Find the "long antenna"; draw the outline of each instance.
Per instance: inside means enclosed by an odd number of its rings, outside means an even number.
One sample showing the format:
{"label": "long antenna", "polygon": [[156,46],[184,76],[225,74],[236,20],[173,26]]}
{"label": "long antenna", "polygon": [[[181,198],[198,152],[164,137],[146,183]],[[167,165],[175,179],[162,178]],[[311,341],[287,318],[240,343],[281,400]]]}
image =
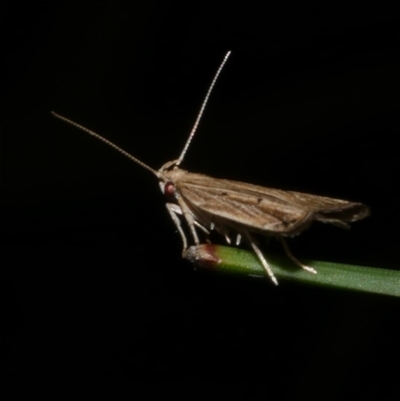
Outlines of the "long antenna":
{"label": "long antenna", "polygon": [[52,115],[57,118],[63,121],[68,123],[73,126],[97,138],[118,151],[144,168],[150,171],[158,177],[165,177],[161,173],[153,169],[141,161],[124,150],[105,138],[83,126],[69,119],[58,114],[51,110]]}
{"label": "long antenna", "polygon": [[175,164],[176,168],[181,164],[194,135],[196,131],[199,124],[201,118],[203,114],[211,93],[218,78],[227,60],[231,53],[231,51],[228,51],[225,56],[218,69],[210,85],[197,117],[193,127],[191,131],[187,141],[184,147],[178,160]]}

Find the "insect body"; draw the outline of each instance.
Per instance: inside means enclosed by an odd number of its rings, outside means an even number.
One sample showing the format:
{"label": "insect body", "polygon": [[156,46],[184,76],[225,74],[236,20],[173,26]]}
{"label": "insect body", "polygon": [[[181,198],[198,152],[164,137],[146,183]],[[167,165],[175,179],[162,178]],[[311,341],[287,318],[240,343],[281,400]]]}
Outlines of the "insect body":
{"label": "insect body", "polygon": [[280,238],[287,254],[298,266],[312,273],[317,273],[314,269],[299,262],[291,253],[284,238],[298,234],[305,229],[314,221],[318,221],[346,228],[349,223],[362,219],[369,214],[369,208],[363,204],[308,194],[267,188],[242,182],[214,178],[201,174],[191,173],[179,168],[196,130],[212,90],[219,75],[230,54],[228,51],[213,79],[191,132],[179,159],[165,163],[159,170],[155,170],[98,134],[64,117],[52,112],[54,116],[96,137],[153,173],[159,180],[161,190],[170,201],[166,204],[169,213],[179,232],[183,242],[183,253],[188,249],[188,241],[181,224],[181,216],[186,221],[195,245],[200,245],[197,229],[209,234],[213,229],[224,236],[227,242],[231,243],[230,237],[232,233],[236,234],[236,245],[239,245],[242,237],[248,242],[258,257],[265,271],[274,283],[279,284],[253,237],[253,234],[272,235]]}

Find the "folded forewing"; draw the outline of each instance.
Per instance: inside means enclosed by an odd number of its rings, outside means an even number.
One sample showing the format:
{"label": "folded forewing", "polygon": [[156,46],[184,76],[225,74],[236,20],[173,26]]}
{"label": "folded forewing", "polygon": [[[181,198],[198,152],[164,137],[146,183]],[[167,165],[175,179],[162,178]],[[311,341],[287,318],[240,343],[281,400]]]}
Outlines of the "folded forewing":
{"label": "folded forewing", "polygon": [[274,233],[289,233],[294,231],[299,227],[312,219],[313,211],[304,204],[298,202],[295,195],[290,192],[266,188],[241,182],[210,178],[210,177],[198,174],[187,173],[184,178],[175,183],[181,195],[192,210],[198,210],[211,216],[215,216],[216,220],[223,219],[232,223],[256,230]]}

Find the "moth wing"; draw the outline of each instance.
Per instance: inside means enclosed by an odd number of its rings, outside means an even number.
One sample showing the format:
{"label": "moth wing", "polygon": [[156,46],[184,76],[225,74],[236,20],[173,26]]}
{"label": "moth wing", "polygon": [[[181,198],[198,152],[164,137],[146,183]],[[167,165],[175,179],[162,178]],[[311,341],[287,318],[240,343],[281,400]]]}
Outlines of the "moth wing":
{"label": "moth wing", "polygon": [[287,191],[266,188],[241,182],[212,178],[200,174],[186,173],[182,178],[175,182],[176,187],[196,218],[206,223],[222,223],[238,229],[245,227],[252,231],[275,234],[294,234],[301,231],[309,225],[313,219],[314,211],[304,204],[299,205],[295,195]]}
{"label": "moth wing", "polygon": [[305,205],[314,210],[315,214],[315,219],[318,221],[334,224],[339,226],[346,227],[348,222],[353,222],[364,218],[368,216],[370,212],[369,208],[365,204],[338,199],[320,196],[303,193],[288,191],[296,200],[298,204]]}

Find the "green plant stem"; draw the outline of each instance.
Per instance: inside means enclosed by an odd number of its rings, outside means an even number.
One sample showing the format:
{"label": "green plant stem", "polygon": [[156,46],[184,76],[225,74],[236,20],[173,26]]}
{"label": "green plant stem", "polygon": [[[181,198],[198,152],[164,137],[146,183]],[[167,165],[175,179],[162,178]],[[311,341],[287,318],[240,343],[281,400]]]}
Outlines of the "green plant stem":
{"label": "green plant stem", "polygon": [[[315,268],[319,274],[313,274],[305,271],[294,265],[286,255],[274,256],[268,255],[268,263],[279,281],[292,280],[321,286],[395,296],[400,297],[400,271],[330,262],[307,260],[301,260],[307,265]],[[207,244],[192,246],[186,251],[184,257],[202,268],[212,269],[219,272],[261,277],[268,279],[261,264],[254,253],[238,248]]]}

